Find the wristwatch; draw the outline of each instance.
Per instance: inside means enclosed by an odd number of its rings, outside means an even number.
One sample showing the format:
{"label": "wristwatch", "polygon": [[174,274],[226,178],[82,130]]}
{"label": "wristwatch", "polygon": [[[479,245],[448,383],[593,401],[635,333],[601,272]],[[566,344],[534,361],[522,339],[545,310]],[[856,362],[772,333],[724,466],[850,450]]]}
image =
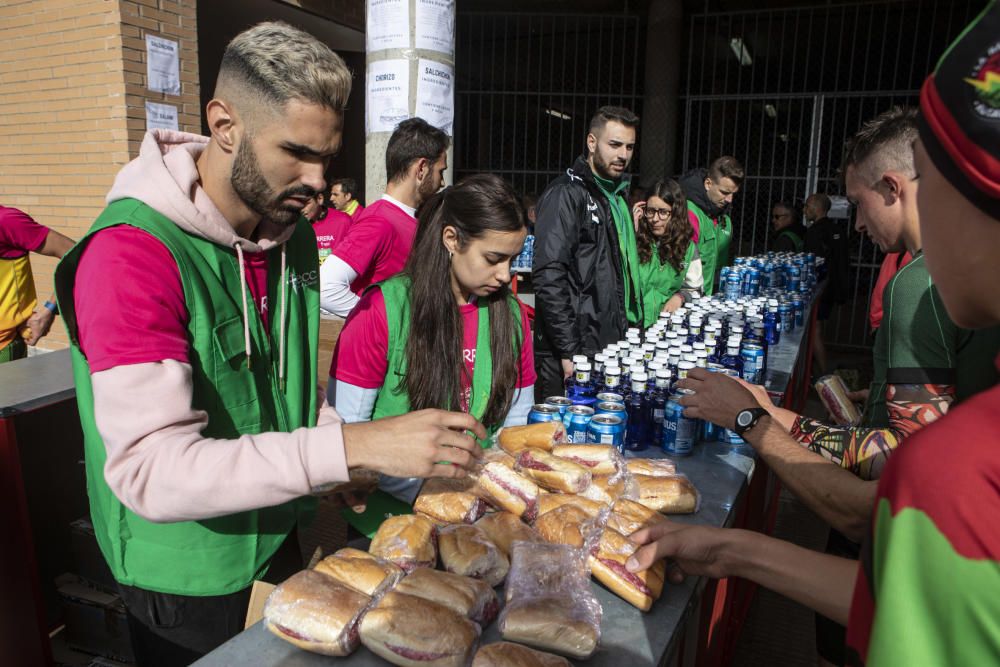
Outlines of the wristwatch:
{"label": "wristwatch", "polygon": [[735,420],[735,429],[736,434],[742,437],[744,433],[754,427],[762,416],[768,415],[768,411],[760,407],[756,407],[742,410],[738,413]]}

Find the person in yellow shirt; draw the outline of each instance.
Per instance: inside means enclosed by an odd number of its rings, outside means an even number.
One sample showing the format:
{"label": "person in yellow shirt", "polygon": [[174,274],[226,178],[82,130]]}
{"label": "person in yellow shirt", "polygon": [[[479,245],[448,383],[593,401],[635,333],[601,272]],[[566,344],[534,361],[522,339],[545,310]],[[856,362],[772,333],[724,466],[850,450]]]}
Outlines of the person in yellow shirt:
{"label": "person in yellow shirt", "polygon": [[30,251],[60,259],[75,243],[69,238],[38,223],[25,213],[15,208],[0,206],[0,363],[27,357],[27,345],[33,345],[48,333],[57,310],[54,298],[50,297],[42,306],[37,307],[37,298],[29,258]]}

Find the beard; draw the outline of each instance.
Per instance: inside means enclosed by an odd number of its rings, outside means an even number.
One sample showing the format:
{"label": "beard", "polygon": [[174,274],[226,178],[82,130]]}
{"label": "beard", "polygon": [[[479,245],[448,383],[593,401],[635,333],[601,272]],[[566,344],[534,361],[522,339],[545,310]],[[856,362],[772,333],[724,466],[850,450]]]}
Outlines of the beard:
{"label": "beard", "polygon": [[[594,169],[600,177],[610,180],[617,180],[621,178],[628,166],[627,162],[623,164],[616,159],[610,162],[604,160],[599,151],[595,150],[593,153],[593,163]],[[622,173],[616,174],[611,171],[610,167],[612,163],[616,163],[622,165]]]}
{"label": "beard", "polygon": [[240,144],[235,157],[231,177],[231,184],[237,195],[245,205],[264,219],[284,227],[294,225],[303,214],[302,209],[285,205],[281,203],[288,197],[296,196],[315,197],[318,191],[306,185],[295,186],[276,195],[260,170],[257,157],[251,145],[251,138],[247,135]]}

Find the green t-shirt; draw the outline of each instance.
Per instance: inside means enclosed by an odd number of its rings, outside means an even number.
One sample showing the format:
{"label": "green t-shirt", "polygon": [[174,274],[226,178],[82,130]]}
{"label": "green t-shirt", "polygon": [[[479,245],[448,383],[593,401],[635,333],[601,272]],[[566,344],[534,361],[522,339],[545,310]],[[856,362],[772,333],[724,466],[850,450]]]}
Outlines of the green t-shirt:
{"label": "green t-shirt", "polygon": [[959,328],[949,317],[927,270],[923,255],[919,252],[887,284],[883,293],[883,322],[877,333],[873,352],[874,374],[864,420],[865,426],[882,427],[888,426],[885,392],[887,384],[939,384],[956,386],[956,397],[959,401],[994,385],[998,378],[993,361],[1000,350],[1000,327],[975,331]]}

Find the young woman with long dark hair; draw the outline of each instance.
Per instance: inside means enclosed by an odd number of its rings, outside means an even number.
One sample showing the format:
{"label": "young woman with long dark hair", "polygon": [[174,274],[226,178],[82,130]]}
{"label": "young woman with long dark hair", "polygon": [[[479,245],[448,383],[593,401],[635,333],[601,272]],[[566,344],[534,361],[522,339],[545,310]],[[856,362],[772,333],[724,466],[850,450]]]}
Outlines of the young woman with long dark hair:
{"label": "young woman with long dark hair", "polygon": [[693,237],[693,228],[688,220],[686,198],[679,184],[671,178],[658,182],[651,188],[639,218],[637,241],[640,266],[640,278],[644,305],[644,326],[648,327],[655,323],[661,312],[673,312],[686,302],[701,295],[703,284],[701,263]]}
{"label": "young woman with long dark hair", "polygon": [[[346,321],[335,350],[328,394],[339,413],[348,422],[365,421],[428,408],[466,411],[478,419],[492,434],[502,425],[524,424],[532,404],[534,383],[533,350],[524,306],[510,294],[511,262],[521,251],[527,232],[524,210],[512,188],[498,176],[474,175],[434,195],[420,208],[414,245],[403,272],[369,289]],[[420,480],[383,478],[381,489],[411,504],[419,488]]]}

